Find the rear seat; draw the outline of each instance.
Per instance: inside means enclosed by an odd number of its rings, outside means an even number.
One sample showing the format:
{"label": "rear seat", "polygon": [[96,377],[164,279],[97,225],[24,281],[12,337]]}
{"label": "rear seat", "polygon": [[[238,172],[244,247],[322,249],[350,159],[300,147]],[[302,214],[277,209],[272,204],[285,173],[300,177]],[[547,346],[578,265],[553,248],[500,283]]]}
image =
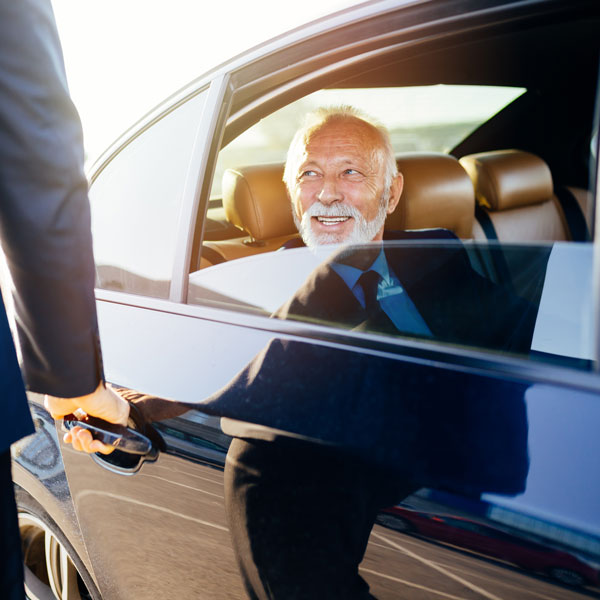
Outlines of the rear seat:
{"label": "rear seat", "polygon": [[588,228],[578,200],[573,196],[564,196],[562,205],[555,192],[552,175],[545,161],[533,154],[518,150],[501,150],[464,156],[459,161],[471,178],[475,189],[477,204],[476,217],[482,226],[487,239],[510,243],[499,247],[491,246],[487,252],[477,251],[489,278],[512,287],[516,293],[535,304],[540,301],[544,280],[535,275],[545,271],[551,247],[547,244],[535,245],[535,242],[555,242],[587,239]]}
{"label": "rear seat", "polygon": [[[221,241],[208,241],[204,243],[202,267],[253,254],[276,250],[289,240],[299,236],[292,217],[290,204],[282,178],[283,164],[270,164],[226,170],[223,176],[223,205],[227,220],[245,233],[244,237]],[[396,210],[386,221],[386,230],[419,229],[442,227],[450,230],[463,239],[473,238],[475,202],[473,188],[469,177],[454,157],[436,153],[400,155],[397,159],[399,170],[403,173],[405,182],[401,200]]]}
{"label": "rear seat", "polygon": [[[485,237],[506,242],[564,241],[572,239],[564,212],[554,192],[552,175],[546,163],[536,155],[518,150],[501,150],[463,156],[459,161],[471,178],[475,191],[478,206],[477,217],[485,232]],[[483,233],[479,232],[474,236],[479,239]]]}

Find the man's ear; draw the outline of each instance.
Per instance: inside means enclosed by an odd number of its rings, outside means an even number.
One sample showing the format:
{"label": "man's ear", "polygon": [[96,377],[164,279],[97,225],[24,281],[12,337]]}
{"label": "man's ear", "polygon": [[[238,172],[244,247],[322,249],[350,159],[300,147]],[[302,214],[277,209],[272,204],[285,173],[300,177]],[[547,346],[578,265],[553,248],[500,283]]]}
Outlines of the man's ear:
{"label": "man's ear", "polygon": [[403,188],[403,175],[399,172],[393,179],[390,187],[390,191],[387,211],[387,215],[393,213],[397,206],[401,196]]}

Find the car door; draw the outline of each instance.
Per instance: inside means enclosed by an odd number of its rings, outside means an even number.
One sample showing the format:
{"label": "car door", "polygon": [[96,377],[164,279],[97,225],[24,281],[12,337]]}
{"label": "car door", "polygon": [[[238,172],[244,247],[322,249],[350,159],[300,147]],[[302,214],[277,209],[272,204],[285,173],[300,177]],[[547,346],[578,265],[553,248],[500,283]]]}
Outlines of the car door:
{"label": "car door", "polygon": [[[409,498],[397,498],[422,512],[454,515],[502,525],[525,538],[535,532],[549,545],[577,555],[582,568],[549,567],[547,573],[559,581],[561,598],[582,596],[566,584],[592,585],[598,562],[600,489],[596,471],[600,383],[595,373],[597,301],[589,292],[598,270],[592,261],[592,244],[584,244],[584,269],[577,249],[566,245],[564,260],[528,271],[540,248],[520,249],[523,274],[536,277],[547,294],[535,304],[534,352],[503,353],[483,343],[349,330],[345,323],[292,314],[286,319],[269,319],[270,311],[298,289],[331,252],[316,255],[302,248],[247,257],[202,269],[188,268],[202,236],[202,209],[208,206],[209,170],[221,137],[229,135],[222,121],[231,82],[225,74],[186,95],[121,148],[97,174],[91,189],[99,282],[98,307],[106,376],[114,384],[161,399],[194,405],[189,411],[162,419],[154,425],[167,446],[155,461],[130,465],[115,457],[95,460],[62,447],[63,459],[81,530],[101,593],[106,598],[230,598],[244,597],[223,507],[223,467],[229,442],[227,419],[248,422],[264,431],[277,430],[315,444],[335,445],[348,461],[370,461],[394,477],[407,472],[421,485]],[[360,571],[377,598],[488,597],[526,598],[558,593],[550,580],[454,551],[376,524]],[[249,364],[270,349],[268,388],[259,388],[254,402],[216,406],[221,391]],[[567,334],[557,311],[574,296],[560,297],[557,282],[578,271],[579,275],[564,291],[575,290],[583,310]],[[398,255],[430,248],[426,242],[391,244]],[[341,389],[315,365],[335,366],[346,381]],[[299,393],[309,403],[290,418],[287,399]],[[303,362],[314,366],[307,381],[296,374]],[[565,352],[561,342],[569,335],[577,352]],[[462,246],[452,243],[440,251],[451,256]],[[494,245],[482,243],[479,250],[493,258]],[[508,314],[501,322],[510,331],[516,325]],[[563,247],[550,244],[546,257]]]}
{"label": "car door", "polygon": [[[118,373],[115,382],[133,388],[135,378],[145,378],[146,392],[182,401],[201,402],[216,392],[261,351],[285,345],[285,352],[260,367],[268,386],[248,392],[252,401],[223,408],[225,416],[341,448],[348,461],[368,460],[389,472],[390,480],[410,468],[423,484],[410,498],[397,498],[421,510],[467,516],[477,521],[499,523],[526,538],[534,532],[550,547],[556,546],[585,557],[580,571],[552,565],[559,577],[583,577],[595,557],[598,485],[593,476],[598,444],[594,429],[599,410],[595,376],[519,359],[477,356],[477,352],[458,353],[413,340],[386,340],[369,333],[337,332],[336,341],[327,335],[326,327],[204,308],[194,314],[174,314],[166,302],[151,309],[108,302],[100,305],[100,321],[105,324],[124,319],[129,335],[104,334],[107,373]],[[63,457],[79,521],[99,585],[106,597],[211,597],[243,597],[224,512],[222,471],[229,440],[211,406],[198,408],[155,425],[168,446],[155,462],[145,463],[131,476],[111,470],[110,457],[103,468],[90,458],[63,448]],[[457,597],[483,590],[492,598],[524,589],[537,593],[550,593],[550,582],[507,569],[503,563],[485,563],[485,582],[481,582],[481,558],[463,556],[378,525],[374,528],[361,571],[376,598],[422,597],[449,593]],[[325,376],[331,370],[344,375],[354,392]],[[282,422],[282,410],[291,403],[298,407],[298,394],[305,402]],[[311,378],[294,380],[293,372],[306,366]],[[565,589],[562,597],[579,597],[576,591]],[[372,381],[379,376],[387,378],[380,386]],[[339,389],[352,407],[341,403]],[[326,365],[324,375],[316,365]]]}

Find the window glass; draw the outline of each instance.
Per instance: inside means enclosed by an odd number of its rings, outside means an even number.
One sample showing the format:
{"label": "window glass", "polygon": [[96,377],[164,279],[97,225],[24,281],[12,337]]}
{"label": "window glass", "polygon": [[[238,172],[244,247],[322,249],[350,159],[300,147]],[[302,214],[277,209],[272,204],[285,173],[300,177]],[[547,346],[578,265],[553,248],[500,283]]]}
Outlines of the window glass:
{"label": "window glass", "polygon": [[93,184],[90,191],[95,260],[97,269],[97,284],[100,288],[164,298],[168,297],[176,245],[179,216],[187,170],[206,94],[202,92],[155,123],[126,146],[103,170]]}
{"label": "window glass", "polygon": [[358,89],[330,89],[320,90],[286,106],[268,116],[239,136],[220,152],[211,194],[212,198],[220,196],[222,175],[226,169],[252,164],[279,162],[284,162],[290,141],[307,113],[321,106],[349,104],[379,119],[389,130],[395,152],[431,151],[447,152],[488,119],[525,92],[524,88],[513,87],[458,85],[438,85],[430,86],[399,87]]}
{"label": "window glass", "polygon": [[[593,338],[592,244],[553,243],[529,246],[438,240],[409,240],[359,246],[323,246],[316,248],[293,248],[250,256],[197,271],[190,276],[190,303],[218,302],[234,308],[282,318],[362,332],[440,342],[454,346],[475,348],[586,369],[592,368]],[[368,307],[369,286],[358,279],[363,270],[375,269],[381,273],[375,292],[378,306],[374,312]],[[507,271],[497,268],[502,262]]]}

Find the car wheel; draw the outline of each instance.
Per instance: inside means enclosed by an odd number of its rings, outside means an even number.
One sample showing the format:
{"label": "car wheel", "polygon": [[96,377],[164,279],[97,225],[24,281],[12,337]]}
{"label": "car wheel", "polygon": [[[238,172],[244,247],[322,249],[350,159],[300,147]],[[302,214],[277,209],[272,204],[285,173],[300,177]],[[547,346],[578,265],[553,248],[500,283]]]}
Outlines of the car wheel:
{"label": "car wheel", "polygon": [[548,570],[549,575],[554,579],[566,585],[575,587],[584,585],[585,581],[584,577],[578,573],[569,569],[559,567],[555,567]]}
{"label": "car wheel", "polygon": [[376,522],[381,525],[388,528],[393,529],[400,532],[407,533],[414,532],[415,530],[414,526],[407,520],[401,517],[392,515],[387,513],[381,513],[376,517]]}
{"label": "car wheel", "polygon": [[91,579],[84,566],[65,537],[41,506],[23,490],[16,489],[16,497],[24,566],[26,595],[29,600],[47,600],[55,598],[59,600],[93,600],[100,597]]}

